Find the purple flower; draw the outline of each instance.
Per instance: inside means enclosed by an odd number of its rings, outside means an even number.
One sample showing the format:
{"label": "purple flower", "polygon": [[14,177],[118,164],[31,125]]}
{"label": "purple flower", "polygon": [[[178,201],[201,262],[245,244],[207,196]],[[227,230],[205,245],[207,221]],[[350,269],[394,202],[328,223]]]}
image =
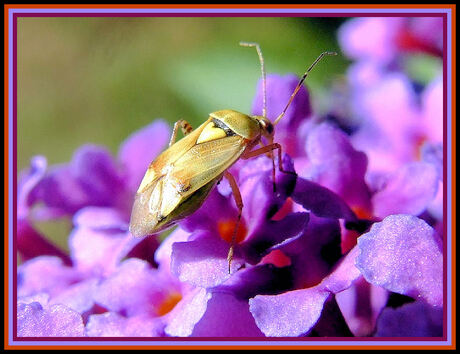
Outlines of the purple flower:
{"label": "purple flower", "polygon": [[[63,322],[74,312],[79,315],[84,325],[93,316],[107,312],[107,307],[98,300],[96,295],[100,292],[100,284],[118,273],[125,257],[134,257],[146,260],[146,264],[155,264],[153,253],[159,243],[154,239],[142,240],[134,239],[127,230],[130,202],[135,190],[133,187],[142,177],[139,170],[146,168],[152,156],[134,159],[130,162],[127,156],[139,150],[156,153],[167,140],[169,129],[160,120],[132,136],[125,142],[120,150],[120,162],[124,169],[120,169],[105,149],[93,146],[86,146],[78,150],[70,163],[46,171],[46,159],[39,157],[33,159],[29,170],[21,175],[18,197],[18,250],[24,262],[18,268],[18,295],[22,297],[46,293],[50,307],[46,304],[24,307],[18,299],[18,309],[24,310],[27,315],[21,315],[18,311],[18,321],[22,327],[18,335],[41,336],[49,332],[43,319],[58,321],[61,317],[50,317],[49,311],[62,308],[64,312]],[[34,224],[44,219],[66,216],[72,216],[73,228],[69,236],[69,254],[59,249],[35,230]],[[37,317],[37,323],[25,319],[28,315]],[[62,335],[71,335],[62,330]],[[94,334],[94,321],[92,327]]]}
{"label": "purple flower", "polygon": [[42,294],[34,297],[18,299],[18,323],[17,334],[21,337],[80,337],[85,335],[85,329],[81,315],[77,312],[61,304],[49,305],[48,300],[46,295]]}
{"label": "purple flower", "polygon": [[[241,267],[245,262],[256,264],[276,245],[288,239],[295,238],[302,230],[309,217],[306,213],[291,213],[281,220],[271,220],[292,192],[295,184],[295,177],[289,174],[277,173],[277,193],[273,194],[273,183],[271,179],[272,162],[265,156],[252,161],[239,169],[238,182],[242,195],[249,197],[243,199],[244,206],[241,226],[237,235],[237,244],[235,248],[235,256],[232,265],[234,271]],[[194,231],[187,241],[173,244],[172,261],[172,271],[183,281],[187,281],[195,285],[206,287],[215,286],[229,277],[226,265],[230,239],[235,227],[237,214],[232,195],[224,196],[216,189],[199,210],[181,223],[181,227],[190,231]],[[286,154],[284,161],[285,168],[292,169],[290,162]]]}
{"label": "purple flower", "polygon": [[[442,111],[442,82],[438,79],[434,80],[423,92],[419,98],[415,92],[410,82],[404,74],[396,73],[384,75],[374,84],[356,89],[354,93],[354,106],[356,114],[362,118],[362,126],[352,138],[355,147],[367,153],[370,163],[369,169],[375,172],[388,171],[410,161],[420,160],[422,148],[426,143],[433,144],[442,144]],[[352,82],[355,77],[349,77]],[[385,103],[391,101],[391,106]],[[417,103],[420,98],[422,104]]]}
{"label": "purple flower", "polygon": [[441,337],[443,332],[442,319],[442,310],[438,308],[434,308],[423,302],[417,302],[406,304],[396,309],[390,308],[385,308],[379,318],[378,326],[378,330],[375,336],[378,337]]}
{"label": "purple flower", "polygon": [[[443,306],[442,263],[442,239],[436,230],[440,225],[432,221],[442,176],[442,160],[437,152],[439,133],[428,128],[439,121],[432,116],[439,113],[439,87],[435,83],[424,91],[424,100],[420,107],[403,76],[383,77],[384,68],[373,71],[369,66],[355,88],[372,78],[369,96],[361,108],[373,116],[376,135],[394,143],[388,150],[387,162],[393,159],[399,163],[377,172],[375,156],[368,144],[358,145],[358,135],[350,136],[329,122],[313,121],[308,92],[302,89],[277,127],[275,140],[284,146],[283,166],[289,173],[283,173],[277,167],[272,180],[272,160],[266,156],[240,161],[230,168],[240,189],[244,205],[229,274],[227,256],[237,219],[238,211],[229,184],[223,179],[196,212],[180,222],[179,226],[160,243],[153,237],[135,239],[128,231],[129,212],[137,185],[149,163],[169,139],[169,128],[159,121],[134,134],[123,143],[115,160],[104,148],[87,145],[77,151],[70,163],[47,169],[45,158],[36,158],[21,179],[18,197],[18,244],[23,263],[18,266],[18,336],[155,337],[260,337],[389,335],[394,331],[387,319],[395,318],[403,326],[400,313],[414,314],[410,302],[394,310],[388,306],[395,295],[414,300],[427,310],[416,319],[425,323],[407,335],[439,335],[438,309]],[[268,75],[268,116],[273,119],[282,111],[298,81],[295,76]],[[55,247],[34,229],[34,224],[45,218],[72,217],[68,253]],[[398,144],[410,134],[412,121],[421,118],[427,123],[416,132],[430,132],[419,161],[402,154],[414,146],[412,140],[405,146]],[[390,108],[380,104],[376,98],[393,91],[401,95]],[[401,125],[392,128],[384,117],[404,112]],[[252,107],[255,114],[261,114],[261,85]],[[378,40],[395,40],[383,24]],[[384,63],[393,58],[379,58]]]}
{"label": "purple flower", "polygon": [[435,230],[422,220],[416,217],[407,215],[392,215],[385,218],[382,222],[374,224],[369,232],[358,238],[358,245],[360,253],[356,261],[356,265],[368,282],[381,286],[388,290],[423,300],[434,306],[442,306],[443,297],[442,286],[442,242]]}
{"label": "purple flower", "polygon": [[[287,110],[285,115],[276,128],[275,136],[275,140],[282,145],[285,152],[294,157],[303,152],[299,145],[301,141],[300,139],[292,139],[293,132],[297,132],[302,124],[311,117],[312,112],[309,95],[308,91],[302,86],[298,93]],[[295,75],[280,76],[275,74],[267,75],[267,116],[270,120],[274,121],[283,110],[291,95],[294,91],[300,79]],[[263,100],[262,81],[258,82],[257,93],[252,106],[252,115],[263,115]]]}
{"label": "purple flower", "polygon": [[442,18],[437,18],[421,17],[413,18],[391,17],[368,17],[364,18],[356,18],[348,21],[339,29],[338,38],[345,54],[352,59],[368,60],[373,61],[381,65],[386,65],[390,63],[404,52],[419,52],[442,56]]}
{"label": "purple flower", "polygon": [[[131,209],[131,199],[144,173],[152,159],[164,148],[169,138],[170,130],[165,122],[158,120],[140,131],[135,133],[123,143],[118,154],[118,161],[114,159],[107,149],[93,145],[84,145],[75,152],[70,163],[54,167],[44,173],[29,194],[29,198],[35,203],[42,202],[43,206],[36,219],[70,216],[86,206],[108,207],[113,208],[124,214],[124,218],[128,220]],[[153,135],[157,139],[152,139]]]}

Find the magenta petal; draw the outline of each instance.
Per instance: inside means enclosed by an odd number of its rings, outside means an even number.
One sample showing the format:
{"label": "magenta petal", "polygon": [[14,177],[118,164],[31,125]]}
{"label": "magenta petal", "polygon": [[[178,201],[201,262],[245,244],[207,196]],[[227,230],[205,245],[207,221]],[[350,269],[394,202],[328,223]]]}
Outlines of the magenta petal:
{"label": "magenta petal", "polygon": [[122,262],[114,273],[100,284],[94,296],[96,302],[111,311],[114,311],[127,316],[148,315],[152,317],[156,317],[160,315],[158,309],[171,293],[181,293],[178,285],[174,280],[163,275],[151,267],[149,263],[135,258],[131,258]]}
{"label": "magenta petal", "polygon": [[190,233],[186,232],[182,228],[178,227],[165,239],[161,243],[154,255],[155,262],[159,265],[160,269],[165,269],[170,270],[170,265],[172,253],[172,245],[176,242],[184,242],[188,240]]}
{"label": "magenta petal", "polygon": [[42,292],[45,292],[52,296],[55,295],[64,290],[71,284],[81,281],[82,275],[73,268],[65,266],[60,258],[49,256],[42,256],[31,259],[18,267],[18,296],[27,296]]}
{"label": "magenta petal", "polygon": [[339,218],[348,220],[352,220],[356,218],[352,210],[348,206],[343,199],[342,199],[336,194],[327,188],[315,183],[302,178],[298,178],[293,195],[293,200],[297,203],[302,205],[305,209],[310,211],[320,217]]}
{"label": "magenta petal", "polygon": [[122,230],[126,231],[128,227],[126,216],[118,210],[114,208],[102,207],[94,207],[90,206],[81,209],[76,213],[73,219],[73,222],[76,227],[89,227],[93,229],[103,229]]}
{"label": "magenta petal", "polygon": [[422,123],[424,128],[424,132],[429,140],[434,143],[443,143],[443,81],[441,77],[437,77],[432,83],[430,83],[423,93],[422,97],[423,111],[423,119]]}
{"label": "magenta petal", "polygon": [[273,337],[286,337],[299,336],[305,334],[311,330],[318,320],[322,312],[324,303],[330,295],[329,291],[324,291],[317,287],[305,289],[296,290],[278,295],[259,295],[249,300],[250,310],[259,328],[266,336]]}
{"label": "magenta petal", "polygon": [[131,191],[136,191],[149,165],[156,157],[166,145],[170,137],[170,127],[164,120],[156,120],[153,123],[130,135],[120,147],[118,155],[121,162],[127,178],[127,184]]}
{"label": "magenta petal", "polygon": [[30,206],[36,201],[33,200],[34,194],[34,189],[40,181],[44,176],[46,171],[47,165],[47,161],[45,157],[41,156],[36,156],[31,159],[30,168],[26,171],[22,172],[19,179],[18,188],[18,197],[17,201],[18,207],[18,218],[23,218],[27,217],[29,210]]}
{"label": "magenta petal", "polygon": [[441,308],[433,307],[423,302],[415,301],[417,302],[406,304],[396,309],[390,308],[384,309],[378,319],[376,337],[442,337],[443,333],[443,312]]}
{"label": "magenta petal", "polygon": [[86,334],[90,337],[159,337],[162,333],[162,328],[165,325],[159,319],[141,315],[128,318],[113,312],[107,312],[107,313],[89,316],[88,322],[86,326]]}
{"label": "magenta petal", "polygon": [[237,246],[237,248],[248,263],[255,264],[259,262],[263,256],[267,255],[272,249],[285,242],[289,242],[300,236],[305,229],[309,219],[309,214],[305,213],[290,213],[282,219],[278,221],[268,220],[261,222],[241,244]]}
{"label": "magenta petal", "polygon": [[271,264],[260,264],[252,267],[242,268],[226,281],[211,290],[214,293],[229,293],[239,299],[246,300],[259,294],[273,294],[278,293],[284,290],[292,289],[292,275],[290,274],[291,270],[289,267],[275,267]]}
{"label": "magenta petal", "polygon": [[321,218],[311,215],[310,222],[302,233],[300,237],[288,241],[274,248],[280,249],[284,254],[288,256],[291,262],[291,268],[294,284],[294,288],[303,288],[317,284],[330,272],[332,268],[342,255],[340,245],[341,241],[340,230],[340,225],[338,220],[330,218]]}
{"label": "magenta petal", "polygon": [[51,208],[56,214],[72,214],[81,208],[88,205],[99,206],[109,206],[126,207],[125,205],[121,205],[126,197],[126,192],[124,180],[119,168],[109,151],[102,147],[91,145],[85,145],[76,150],[71,161],[71,162],[65,165],[56,166],[46,174],[37,187],[36,196],[37,200],[42,200],[47,208]]}
{"label": "magenta petal", "polygon": [[370,195],[365,180],[365,176],[367,168],[367,157],[363,152],[355,150],[349,140],[347,135],[330,124],[322,123],[311,130],[307,137],[306,148],[307,155],[310,161],[310,166],[306,172],[310,177],[310,179],[331,190],[340,196],[352,208],[358,207],[366,210],[370,210]]}
{"label": "magenta petal", "polygon": [[380,64],[386,64],[393,59],[397,51],[396,36],[403,23],[403,18],[378,17],[353,18],[340,27],[338,35],[339,42],[345,55],[353,59],[360,59],[371,60]]}
{"label": "magenta petal", "polygon": [[38,302],[42,307],[46,307],[48,305],[50,297],[48,293],[42,293],[38,292],[29,296],[19,296],[17,302],[19,303],[26,304],[30,304],[34,302]]}
{"label": "magenta petal", "polygon": [[374,224],[369,232],[358,239],[358,245],[360,252],[355,264],[369,283],[381,286],[390,291],[422,299],[432,305],[442,306],[443,300],[443,262],[441,250],[440,239],[433,228],[424,221],[416,217],[408,215],[392,215],[387,217],[381,222]]}
{"label": "magenta petal", "polygon": [[[119,168],[110,152],[104,148],[92,145],[85,145],[78,149],[75,153],[69,166],[70,166],[72,175],[76,178],[83,189],[87,194],[91,201],[91,205],[115,205],[117,201],[124,189],[124,182]],[[65,192],[69,194],[73,191],[69,190]]]}
{"label": "magenta petal", "polygon": [[230,293],[216,292],[212,292],[211,297],[207,304],[207,308],[205,313],[199,322],[195,326],[191,336],[196,337],[261,337],[263,334],[256,325],[253,317],[249,311],[249,306],[247,300],[240,300],[236,298]]}
{"label": "magenta petal", "polygon": [[46,175],[37,187],[36,193],[36,198],[43,201],[47,209],[51,209],[52,213],[47,212],[52,216],[54,214],[60,216],[75,213],[77,210],[86,205],[91,205],[91,198],[79,183],[79,181],[72,175],[71,168],[67,165],[56,165]]}
{"label": "magenta petal", "polygon": [[196,288],[189,292],[185,296],[168,315],[168,324],[164,331],[167,335],[179,337],[186,337],[191,335],[196,324],[203,316],[206,310],[208,302],[212,295],[202,288]]}
{"label": "magenta petal", "polygon": [[[192,241],[184,242],[177,242],[172,245],[172,255],[171,270],[181,281],[206,288],[218,285],[229,278],[227,256],[229,249],[229,244],[220,238],[210,234],[203,234]],[[231,273],[235,272],[242,264],[240,259],[236,258],[232,261],[231,268]]]}
{"label": "magenta petal", "polygon": [[[291,74],[283,76],[271,74],[266,77],[267,93],[267,116],[271,121],[275,120],[285,107],[291,95],[299,82],[299,78],[295,75]],[[285,115],[280,123],[281,127],[285,121],[285,125],[293,128],[293,124],[289,125],[288,123],[293,123],[298,126],[301,120],[306,118],[311,114],[311,110],[308,93],[304,86],[302,86]],[[262,81],[258,81],[257,93],[253,103],[252,113],[256,115],[262,115],[263,111],[263,98]]]}
{"label": "magenta petal", "polygon": [[[302,86],[292,102],[285,115],[276,127],[276,141],[280,143],[283,147],[283,151],[295,157],[301,150],[298,144],[299,139],[293,138],[293,132],[297,132],[301,123],[310,117],[311,113],[311,106],[308,92],[304,86]],[[274,121],[283,110],[288,102],[291,95],[294,91],[299,81],[298,77],[292,74],[281,76],[274,74],[269,74],[266,79],[267,89],[267,116],[270,120]],[[263,98],[262,81],[259,81],[251,112],[257,115],[263,115]]]}
{"label": "magenta petal", "polygon": [[50,304],[62,304],[82,314],[92,308],[94,304],[94,299],[93,299],[97,286],[99,279],[94,278],[90,278],[90,279],[74,284],[69,285],[69,286],[57,295],[50,300]]}
{"label": "magenta petal", "polygon": [[237,212],[232,203],[232,196],[226,197],[220,194],[216,188],[214,188],[209,195],[201,207],[195,212],[184,220],[180,222],[180,226],[185,230],[191,232],[199,230],[208,230],[217,232],[217,222],[218,220],[215,215],[215,210],[225,210],[226,218],[235,220],[237,216]]}
{"label": "magenta petal", "polygon": [[353,282],[357,280],[361,274],[359,270],[355,265],[356,259],[359,253],[359,249],[355,246],[340,262],[333,272],[325,278],[322,282],[320,286],[325,289],[335,294],[343,291],[351,286]]}
{"label": "magenta petal", "polygon": [[[296,180],[296,175],[287,173],[280,172],[277,167],[277,159],[275,159],[275,165],[276,191],[274,193],[272,175],[273,165],[271,160],[265,156],[249,160],[239,172],[239,177],[238,182],[243,199],[244,206],[243,215],[249,229],[253,229],[261,222],[263,222],[270,218],[282,207],[285,202],[287,197],[291,195],[295,186]],[[282,158],[283,167],[286,171],[295,172],[292,159],[285,153]],[[246,198],[243,196],[252,196]]]}
{"label": "magenta petal", "polygon": [[103,230],[97,230],[87,227],[76,227],[69,236],[69,246],[71,251],[71,255],[74,265],[80,270],[86,272],[90,272],[97,275],[106,275],[112,272],[120,261],[141,239],[135,239],[129,232],[107,232]]}
{"label": "magenta petal", "polygon": [[418,215],[423,212],[436,195],[438,184],[438,175],[436,167],[433,164],[424,162],[413,162],[405,165],[394,173],[388,176],[387,180],[383,188],[376,193],[372,198],[374,209],[374,215],[382,218],[391,214],[407,214]]}
{"label": "magenta petal", "polygon": [[29,304],[19,303],[17,311],[17,335],[20,337],[76,337],[85,336],[83,320],[79,313],[63,305],[58,304],[43,308],[38,302],[33,302]]}

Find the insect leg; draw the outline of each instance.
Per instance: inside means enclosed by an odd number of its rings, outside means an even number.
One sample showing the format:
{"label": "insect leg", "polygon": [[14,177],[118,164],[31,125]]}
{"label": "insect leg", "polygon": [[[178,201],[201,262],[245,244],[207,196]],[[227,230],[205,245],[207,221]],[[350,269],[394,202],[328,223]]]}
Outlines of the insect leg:
{"label": "insect leg", "polygon": [[180,127],[184,135],[186,135],[190,133],[193,129],[191,125],[185,120],[178,120],[174,125],[173,132],[170,139],[169,146],[173,145],[175,143],[177,135],[178,130]]}
{"label": "insect leg", "polygon": [[[281,172],[294,175],[297,176],[295,172],[284,170],[282,163],[282,148],[280,144],[278,143],[272,143],[268,145],[267,145],[255,150],[245,153],[242,157],[243,159],[247,159],[259,156],[263,154],[277,150],[278,166],[278,168]],[[275,177],[273,171],[273,178],[274,191],[276,191]],[[273,170],[274,172],[275,171],[275,167],[273,163]],[[272,160],[273,162],[274,160],[274,156]]]}
{"label": "insect leg", "polygon": [[225,177],[228,181],[231,187],[233,196],[236,204],[238,208],[238,215],[236,225],[232,235],[231,244],[228,254],[227,258],[228,264],[228,269],[229,275],[231,270],[231,262],[233,258],[234,247],[235,245],[237,233],[242,215],[243,205],[242,197],[235,179],[232,174],[227,171],[223,173]]}

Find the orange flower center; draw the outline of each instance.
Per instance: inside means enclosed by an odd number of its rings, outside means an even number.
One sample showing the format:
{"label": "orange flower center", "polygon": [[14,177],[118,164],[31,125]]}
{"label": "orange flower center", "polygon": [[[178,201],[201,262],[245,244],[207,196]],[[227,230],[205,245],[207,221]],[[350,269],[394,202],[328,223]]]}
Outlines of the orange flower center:
{"label": "orange flower center", "polygon": [[[229,243],[231,243],[234,232],[235,232],[237,221],[236,219],[232,220],[223,220],[219,221],[217,225],[219,234],[222,239]],[[242,242],[245,238],[247,233],[247,229],[243,220],[241,220],[238,226],[238,230],[236,232],[235,244]]]}
{"label": "orange flower center", "polygon": [[283,267],[291,265],[291,261],[290,257],[289,257],[280,250],[274,250],[268,254],[264,257],[262,258],[261,263],[265,264],[269,263],[274,265],[277,267]]}
{"label": "orange flower center", "polygon": [[422,148],[425,142],[428,140],[426,136],[422,135],[416,137],[414,143],[414,150],[413,155],[416,160],[421,160],[422,156]]}
{"label": "orange flower center", "polygon": [[372,220],[374,217],[372,212],[367,208],[359,206],[354,206],[356,207],[352,207],[353,212],[354,212],[359,219],[361,219]]}
{"label": "orange flower center", "polygon": [[292,212],[293,208],[293,202],[291,198],[289,196],[289,199],[288,197],[283,205],[271,219],[274,221],[278,221],[283,219],[285,217]]}
{"label": "orange flower center", "polygon": [[170,312],[177,304],[182,298],[181,294],[177,292],[173,292],[166,296],[166,297],[157,308],[157,312],[158,316],[162,316]]}

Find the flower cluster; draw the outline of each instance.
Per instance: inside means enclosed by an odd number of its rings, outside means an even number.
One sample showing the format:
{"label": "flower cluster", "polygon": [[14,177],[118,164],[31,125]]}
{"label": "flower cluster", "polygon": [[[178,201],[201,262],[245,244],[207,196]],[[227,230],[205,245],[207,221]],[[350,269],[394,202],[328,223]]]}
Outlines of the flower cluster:
{"label": "flower cluster", "polygon": [[[418,27],[438,25],[434,23],[408,23],[390,18],[368,19],[346,21],[339,34],[344,53],[356,60],[348,72],[347,86],[353,101],[347,113],[357,125],[353,130],[346,129],[337,119],[323,119],[313,114],[307,89],[302,88],[276,129],[275,140],[284,147],[283,168],[298,175],[276,171],[274,192],[271,159],[264,156],[238,162],[229,169],[239,185],[244,204],[230,275],[228,271],[227,255],[238,214],[229,184],[224,179],[212,192],[204,204],[161,242],[154,236],[136,240],[128,231],[131,204],[136,189],[150,161],[165,147],[170,135],[170,128],[160,119],[131,136],[121,146],[116,159],[102,147],[87,145],[80,148],[69,163],[48,168],[45,157],[33,157],[29,169],[20,176],[18,194],[17,246],[22,262],[17,269],[17,335],[33,337],[210,337],[377,336],[434,337],[442,335],[443,278],[442,233],[442,111],[442,82],[438,79],[418,93],[414,91],[407,77],[395,64],[404,51],[419,49],[437,56],[440,50],[438,38],[433,35],[416,37]],[[296,76],[268,75],[268,117],[273,120],[287,102],[298,81]],[[72,219],[72,230],[68,238],[69,252],[59,249],[36,230],[35,223],[63,217]],[[262,96],[260,85],[252,109],[253,114],[262,114]],[[372,30],[377,35],[368,43],[361,38]]]}

